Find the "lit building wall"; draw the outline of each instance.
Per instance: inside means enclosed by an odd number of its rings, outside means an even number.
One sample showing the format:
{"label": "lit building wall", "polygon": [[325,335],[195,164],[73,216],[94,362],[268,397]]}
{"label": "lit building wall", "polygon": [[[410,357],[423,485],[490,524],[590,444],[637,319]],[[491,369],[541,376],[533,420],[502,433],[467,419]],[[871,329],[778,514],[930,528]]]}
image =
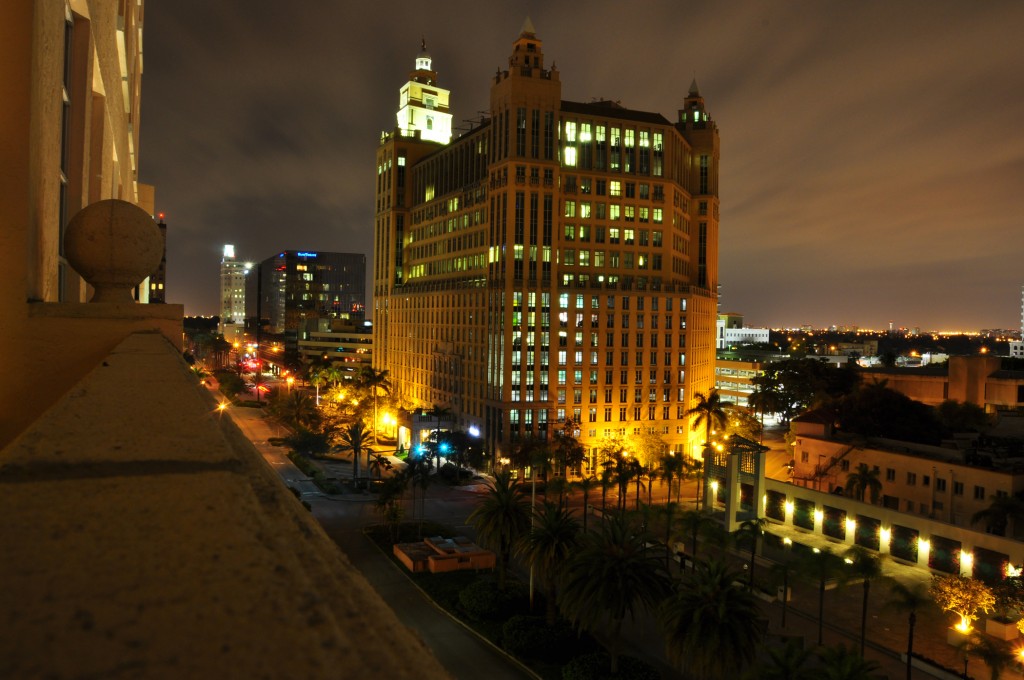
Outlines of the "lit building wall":
{"label": "lit building wall", "polygon": [[327,361],[342,369],[347,379],[355,379],[364,366],[372,366],[373,344],[372,325],[364,321],[361,312],[350,319],[318,319],[305,324],[299,334],[298,345],[299,358],[304,365],[319,361]]}
{"label": "lit building wall", "polygon": [[449,111],[450,91],[437,85],[437,74],[432,69],[432,60],[424,42],[415,62],[416,69],[410,73],[409,81],[400,89],[400,107],[397,113],[397,130],[404,136],[417,137],[425,141],[447,144],[451,141],[452,117]]}
{"label": "lit building wall", "polygon": [[561,100],[560,72],[545,65],[541,41],[528,23],[514,43],[508,68],[492,78],[489,116],[448,146],[385,132],[377,157],[374,280],[375,368],[386,369],[412,405],[450,407],[463,428],[478,427],[495,455],[529,433],[544,436],[569,418],[577,423],[582,444],[593,450],[607,437],[629,436],[647,429],[661,435],[672,448],[687,452],[691,429],[685,415],[697,392],[707,393],[713,384],[718,246],[718,133],[694,82],[675,123],[656,113],[629,110],[611,102],[580,103]]}
{"label": "lit building wall", "polygon": [[1009,355],[1013,358],[1020,358],[1024,359],[1024,286],[1022,286],[1021,291],[1021,341],[1009,341]]}
{"label": "lit building wall", "polygon": [[306,323],[319,319],[346,318],[354,312],[361,313],[365,310],[365,256],[361,254],[288,250],[257,263],[246,280],[246,331],[251,336],[255,334],[257,317],[261,320],[260,332],[281,337],[288,355],[294,357],[297,353],[300,332]]}
{"label": "lit building wall", "polygon": [[226,244],[223,248],[223,253],[220,265],[220,318],[218,330],[230,342],[236,341],[244,326],[246,311],[246,276],[253,263],[241,262],[236,257],[234,245]]}
{"label": "lit building wall", "polygon": [[141,83],[143,4],[142,0],[101,0],[47,1],[13,0],[0,3],[0,136],[0,173],[4,187],[0,210],[0,245],[11,260],[0,271],[0,315],[4,326],[0,346],[8,355],[20,358],[5,374],[8,398],[0,401],[5,416],[0,427],[0,445],[51,403],[62,388],[82,377],[41,334],[37,303],[84,302],[90,294],[85,283],[68,265],[64,255],[64,230],[70,218],[82,208],[101,199],[117,198],[138,204],[139,99]]}
{"label": "lit building wall", "polygon": [[888,447],[880,443],[853,445],[849,442],[802,434],[795,439],[792,483],[829,493],[845,485],[850,475],[861,463],[879,470],[878,478],[882,485],[878,503],[884,507],[906,513],[940,520],[960,527],[971,527],[971,516],[989,507],[993,496],[1004,494],[1012,496],[1024,490],[1024,476],[1007,471],[964,465],[962,453],[956,450],[897,442]]}

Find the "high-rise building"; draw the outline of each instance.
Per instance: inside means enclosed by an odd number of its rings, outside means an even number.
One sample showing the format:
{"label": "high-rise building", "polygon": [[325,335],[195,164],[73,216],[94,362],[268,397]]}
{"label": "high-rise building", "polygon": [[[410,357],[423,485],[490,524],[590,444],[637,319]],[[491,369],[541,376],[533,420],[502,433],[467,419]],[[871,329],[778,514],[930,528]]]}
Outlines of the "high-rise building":
{"label": "high-rise building", "polygon": [[[707,393],[714,384],[719,199],[718,194],[719,135],[694,80],[674,121],[610,101],[562,101],[559,70],[546,66],[543,46],[528,19],[513,46],[508,66],[491,77],[489,113],[470,130],[449,143],[432,139],[426,121],[409,117],[409,126],[384,133],[377,154],[374,278],[374,367],[388,370],[402,394],[416,406],[438,405],[451,409],[464,429],[479,429],[496,457],[525,435],[545,436],[569,419],[577,423],[582,444],[592,452],[606,439],[653,430],[674,449],[700,455],[701,448],[685,415],[696,393]],[[437,76],[420,54],[415,74],[433,84]]]}
{"label": "high-rise building", "polygon": [[364,254],[302,251],[281,252],[254,265],[246,278],[246,332],[254,337],[257,329],[263,337],[275,339],[283,344],[288,357],[293,359],[298,357],[298,339],[308,339],[311,332],[320,330],[318,319],[347,318],[365,313],[365,284],[366,259]]}
{"label": "high-rise building", "polygon": [[1010,357],[1024,359],[1024,286],[1021,287],[1021,333],[1019,341],[1009,341],[1009,351]]}
{"label": "high-rise building", "polygon": [[[4,194],[0,206],[0,246],[10,260],[0,270],[0,318],[3,324],[0,345],[6,355],[19,357],[5,372],[6,393],[0,396],[0,446],[51,404],[64,385],[79,378],[66,353],[54,345],[67,340],[51,326],[52,303],[84,303],[92,295],[86,283],[68,263],[65,254],[65,231],[71,218],[83,208],[104,199],[117,198],[140,205],[141,186],[138,180],[143,11],[143,0],[124,1],[52,2],[22,0],[0,3],[0,138],[0,173]],[[81,332],[83,344],[89,333]]]}
{"label": "high-rise building", "polygon": [[245,296],[246,292],[246,275],[253,264],[236,260],[234,244],[224,244],[220,268],[220,313],[218,331],[230,342],[236,342],[244,332],[244,327],[246,312]]}

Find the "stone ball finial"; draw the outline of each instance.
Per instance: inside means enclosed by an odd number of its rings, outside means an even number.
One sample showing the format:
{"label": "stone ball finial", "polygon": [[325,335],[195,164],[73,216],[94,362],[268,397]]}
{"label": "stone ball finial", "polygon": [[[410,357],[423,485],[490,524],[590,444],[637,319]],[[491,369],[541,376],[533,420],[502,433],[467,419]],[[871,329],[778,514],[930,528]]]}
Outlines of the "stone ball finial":
{"label": "stone ball finial", "polygon": [[90,302],[115,303],[134,303],[131,290],[159,267],[164,247],[160,231],[153,219],[144,209],[123,200],[107,199],[89,205],[74,215],[67,226],[65,237],[65,253],[69,264],[96,290]]}

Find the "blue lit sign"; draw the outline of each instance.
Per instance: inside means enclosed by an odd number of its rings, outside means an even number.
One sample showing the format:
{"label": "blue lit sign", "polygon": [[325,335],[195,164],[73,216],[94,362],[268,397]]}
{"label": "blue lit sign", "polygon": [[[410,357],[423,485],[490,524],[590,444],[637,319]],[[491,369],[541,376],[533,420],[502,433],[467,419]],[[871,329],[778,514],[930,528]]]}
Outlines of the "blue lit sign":
{"label": "blue lit sign", "polygon": [[306,257],[315,258],[317,257],[317,253],[313,252],[298,252],[295,254],[299,257]]}

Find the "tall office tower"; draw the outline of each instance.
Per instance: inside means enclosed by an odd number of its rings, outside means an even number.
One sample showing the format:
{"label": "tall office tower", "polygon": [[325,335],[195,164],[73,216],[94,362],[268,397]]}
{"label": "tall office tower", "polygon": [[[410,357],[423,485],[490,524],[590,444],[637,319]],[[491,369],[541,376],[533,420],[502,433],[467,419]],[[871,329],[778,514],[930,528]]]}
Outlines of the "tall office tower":
{"label": "tall office tower", "polygon": [[1021,332],[1020,341],[1009,341],[1009,355],[1013,358],[1024,359],[1024,286],[1021,287]]}
{"label": "tall office tower", "polygon": [[417,406],[439,405],[451,409],[462,427],[481,430],[493,455],[504,455],[520,436],[546,436],[570,419],[578,424],[580,441],[593,454],[605,438],[654,431],[675,450],[700,455],[700,444],[685,415],[697,394],[713,387],[717,281],[719,136],[695,82],[689,87],[675,123],[656,113],[628,109],[613,101],[578,102],[561,100],[560,72],[546,66],[543,46],[528,19],[513,45],[508,67],[491,77],[489,116],[449,144],[430,139],[420,127],[383,133],[377,156],[374,276],[374,367],[388,370],[401,393]]}
{"label": "tall office tower", "polygon": [[247,332],[253,337],[257,328],[256,319],[261,319],[259,330],[263,338],[272,338],[283,343],[289,359],[298,359],[298,340],[308,340],[311,332],[320,330],[319,319],[351,319],[355,315],[361,316],[365,313],[366,259],[364,254],[302,251],[284,251],[252,266],[246,282],[246,308]]}
{"label": "tall office tower", "polygon": [[236,260],[234,245],[226,244],[223,248],[223,254],[220,266],[220,286],[221,292],[220,317],[218,331],[230,342],[239,341],[244,331],[244,325],[246,312],[245,303],[245,287],[246,275],[252,264]]}

